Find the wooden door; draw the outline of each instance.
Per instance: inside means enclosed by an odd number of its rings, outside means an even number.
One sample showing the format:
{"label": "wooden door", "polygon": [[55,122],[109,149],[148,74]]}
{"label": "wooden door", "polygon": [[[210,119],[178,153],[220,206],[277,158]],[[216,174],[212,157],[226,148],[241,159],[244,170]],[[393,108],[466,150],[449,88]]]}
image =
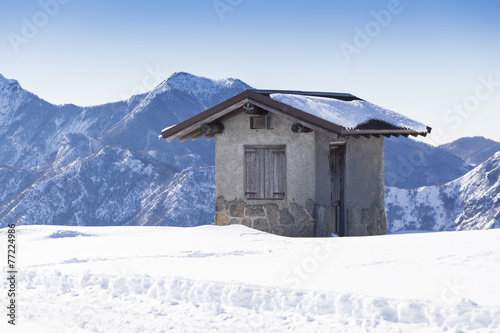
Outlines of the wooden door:
{"label": "wooden door", "polygon": [[346,236],[346,225],[345,225],[343,209],[344,183],[345,145],[330,145],[330,160],[331,182],[331,206],[333,210],[330,223],[330,229],[327,225],[327,231],[328,229],[340,236]]}

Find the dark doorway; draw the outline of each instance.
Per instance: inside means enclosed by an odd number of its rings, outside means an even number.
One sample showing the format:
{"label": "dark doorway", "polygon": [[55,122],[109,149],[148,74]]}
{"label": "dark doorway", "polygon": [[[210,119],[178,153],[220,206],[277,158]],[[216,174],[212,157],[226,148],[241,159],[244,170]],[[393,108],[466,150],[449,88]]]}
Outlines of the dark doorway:
{"label": "dark doorway", "polygon": [[344,217],[344,185],[345,163],[345,144],[330,144],[330,161],[331,183],[331,208],[332,210],[329,221],[326,221],[327,234],[334,233],[340,236],[347,236],[347,228]]}

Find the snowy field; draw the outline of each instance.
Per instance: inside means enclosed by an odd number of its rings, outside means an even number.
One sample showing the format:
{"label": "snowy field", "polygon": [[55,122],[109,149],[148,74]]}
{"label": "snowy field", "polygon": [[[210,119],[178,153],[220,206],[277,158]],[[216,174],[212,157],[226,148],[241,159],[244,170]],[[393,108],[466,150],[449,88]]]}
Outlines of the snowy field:
{"label": "snowy field", "polygon": [[[320,332],[500,332],[500,230],[405,234],[350,238],[304,239],[280,237],[235,225],[227,227],[204,226],[192,228],[158,227],[92,227],[22,226],[17,228],[18,263],[17,312],[17,326],[7,325],[7,280],[3,278],[1,296],[3,312],[0,332]],[[6,255],[7,229],[0,229],[0,245]],[[5,278],[7,270],[5,257],[1,267]]]}

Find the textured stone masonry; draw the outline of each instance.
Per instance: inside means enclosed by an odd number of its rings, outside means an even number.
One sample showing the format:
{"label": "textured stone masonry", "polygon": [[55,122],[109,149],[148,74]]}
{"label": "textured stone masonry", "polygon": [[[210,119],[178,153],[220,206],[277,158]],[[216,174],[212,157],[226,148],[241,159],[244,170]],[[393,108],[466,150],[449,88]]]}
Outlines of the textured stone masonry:
{"label": "textured stone masonry", "polygon": [[314,213],[314,203],[310,202],[306,203],[306,209],[294,203],[286,205],[287,207],[280,209],[279,205],[274,203],[256,204],[245,204],[243,200],[226,201],[223,196],[219,196],[216,201],[216,212],[214,220],[215,225],[221,226],[235,224],[240,224],[262,231],[282,236],[299,237],[314,237],[315,233],[315,221],[310,212]]}
{"label": "textured stone masonry", "polygon": [[382,235],[386,234],[386,223],[385,212],[381,211],[377,205],[374,205],[369,208],[361,208],[356,205],[348,207],[348,221],[352,221],[349,227],[349,234],[359,236],[378,235]]}

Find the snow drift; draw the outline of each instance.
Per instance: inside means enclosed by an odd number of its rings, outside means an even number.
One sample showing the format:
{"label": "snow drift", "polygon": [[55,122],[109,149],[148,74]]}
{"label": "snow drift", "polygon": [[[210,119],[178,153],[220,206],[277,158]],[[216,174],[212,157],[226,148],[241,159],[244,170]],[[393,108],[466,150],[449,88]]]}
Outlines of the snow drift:
{"label": "snow drift", "polygon": [[[19,317],[15,332],[160,332],[164,331],[217,332],[221,331],[266,332],[294,331],[307,332],[414,332],[463,331],[494,332],[500,329],[500,289],[496,287],[500,273],[500,230],[432,233],[321,239],[294,239],[267,234],[241,226],[181,228],[167,227],[84,227],[20,226],[17,230],[19,248],[18,291]],[[0,239],[6,239],[7,229],[1,229]],[[1,320],[0,330],[5,331],[7,321]],[[6,281],[0,292],[6,296]]]}

